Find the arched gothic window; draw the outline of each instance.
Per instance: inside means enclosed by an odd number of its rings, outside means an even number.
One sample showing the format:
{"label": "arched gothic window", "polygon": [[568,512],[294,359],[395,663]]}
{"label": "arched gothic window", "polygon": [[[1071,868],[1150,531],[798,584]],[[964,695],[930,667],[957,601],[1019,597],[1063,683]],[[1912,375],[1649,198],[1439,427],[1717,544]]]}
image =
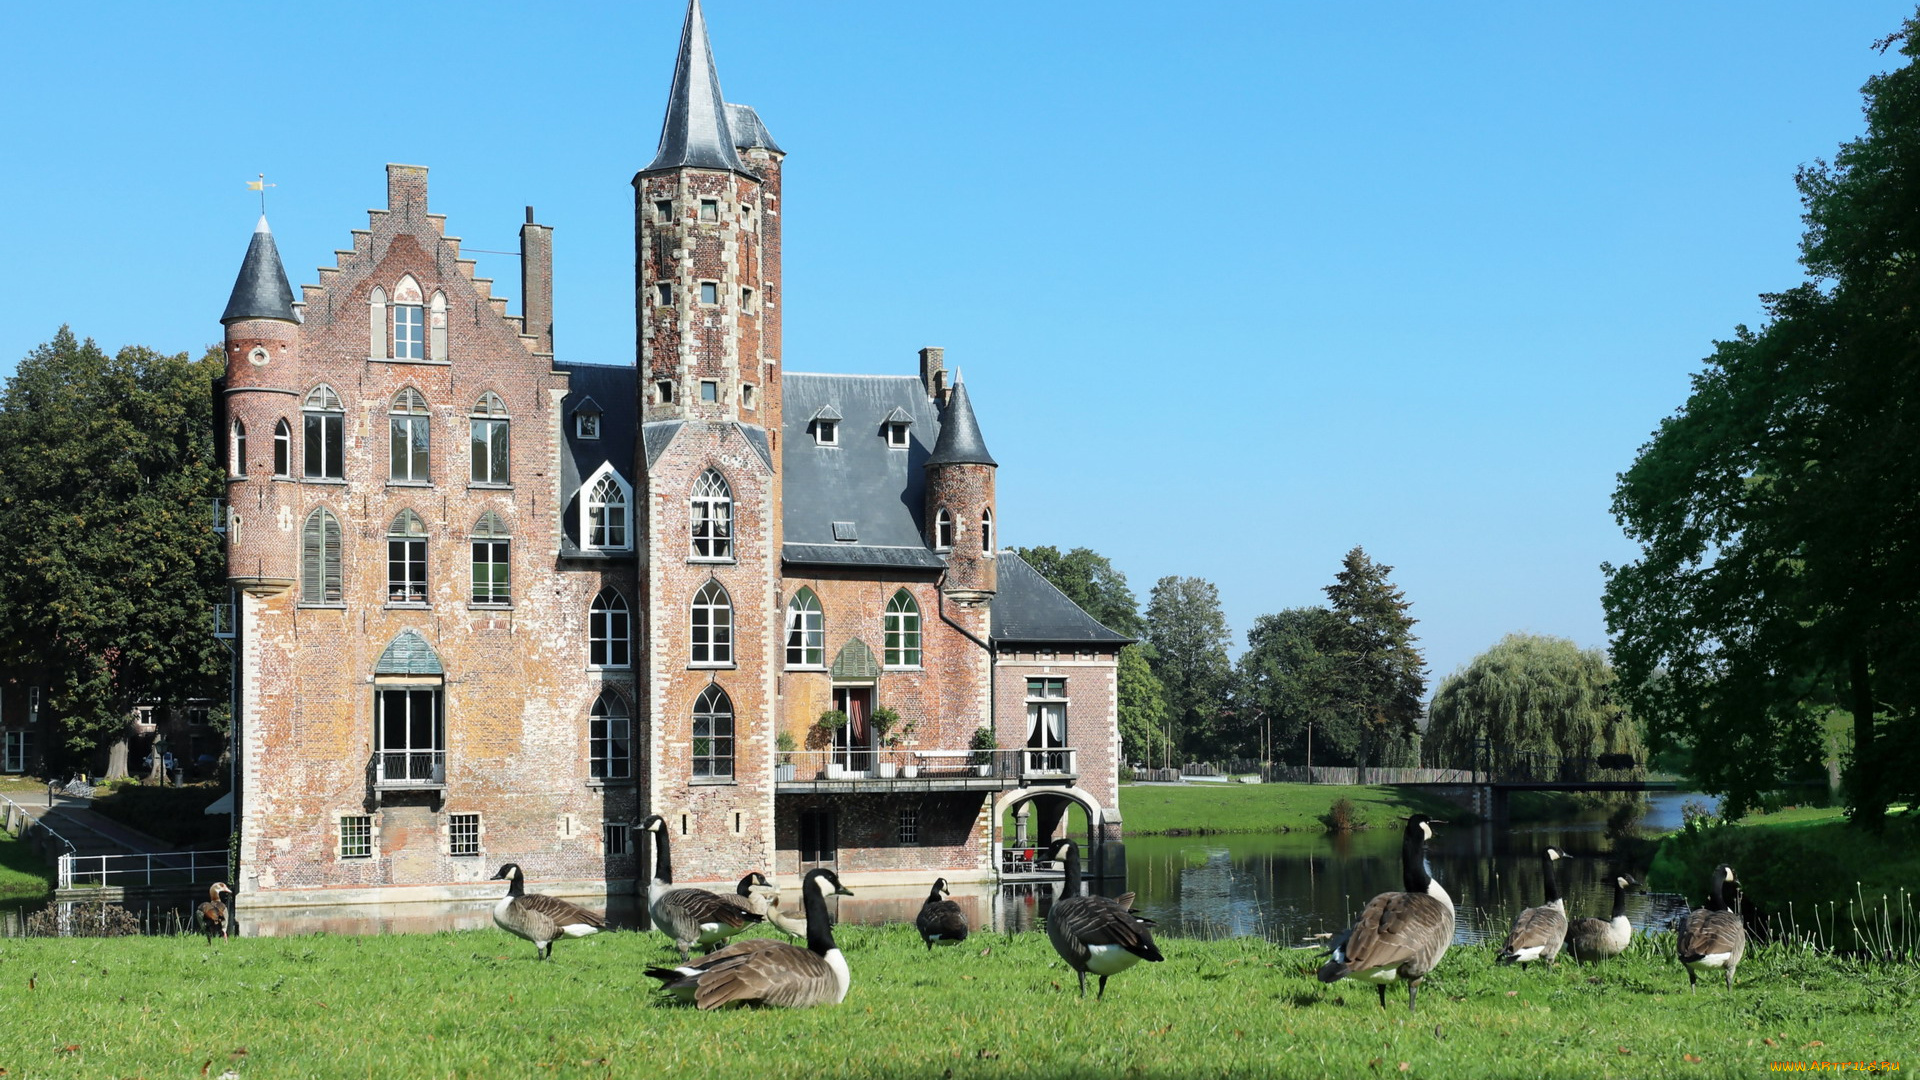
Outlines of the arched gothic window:
{"label": "arched gothic window", "polygon": [[583,486],[582,511],[582,546],[591,549],[625,549],[629,547],[629,509],[630,489],[608,463],[602,466]]}
{"label": "arched gothic window", "polygon": [[383,288],[376,286],[371,290],[369,297],[369,345],[368,358],[385,358],[390,355],[388,337],[388,309],[387,294]]}
{"label": "arched gothic window", "polygon": [[290,475],[291,449],[291,436],[289,423],[283,418],[276,422],[274,434],[274,449],[273,474],[277,477],[286,477]]}
{"label": "arched gothic window", "polygon": [[595,779],[612,780],[630,779],[632,775],[631,722],[626,704],[612,690],[602,690],[591,707],[589,739],[590,757],[590,776]]}
{"label": "arched gothic window", "polygon": [[495,393],[488,391],[479,398],[470,414],[471,450],[471,482],[478,484],[506,484],[510,482],[510,422],[504,401]]}
{"label": "arched gothic window", "polygon": [[787,611],[786,661],[788,668],[803,667],[820,667],[824,665],[823,611],[818,597],[810,588],[802,587],[791,599]]}
{"label": "arched gothic window", "polygon": [[732,662],[732,613],[729,595],[718,581],[709,580],[695,595],[691,608],[691,664],[703,666],[730,666]]}
{"label": "arched gothic window", "polygon": [[903,588],[895,593],[888,603],[884,614],[883,653],[885,667],[918,668],[921,662],[921,637],[920,612],[917,603],[909,591]]}
{"label": "arched gothic window", "polygon": [[448,337],[447,302],[444,293],[436,291],[431,298],[428,308],[428,358],[435,361],[446,361],[448,357]]}
{"label": "arched gothic window", "polygon": [[716,684],[709,684],[696,701],[693,712],[693,746],[692,775],[696,778],[731,778],[734,773],[734,718],[730,697]]}
{"label": "arched gothic window", "polygon": [[624,598],[616,589],[609,587],[601,591],[591,604],[589,625],[590,647],[589,661],[592,666],[604,668],[626,668],[631,666],[631,622],[629,608]]}
{"label": "arched gothic window", "polygon": [[943,507],[936,513],[934,536],[934,546],[936,551],[948,551],[953,547],[954,527],[953,517],[947,509]]}
{"label": "arched gothic window", "polygon": [[423,396],[411,386],[401,390],[390,403],[390,480],[401,483],[425,483],[430,481],[429,464],[430,414]]}
{"label": "arched gothic window", "polygon": [[983,556],[991,558],[995,552],[993,534],[993,511],[989,508],[982,511],[980,527],[981,549]]}
{"label": "arched gothic window", "polygon": [[511,602],[510,581],[510,533],[503,520],[494,511],[487,511],[475,524],[471,537],[471,601],[475,604],[507,604]]}
{"label": "arched gothic window", "polygon": [[388,602],[396,604],[424,604],[428,600],[426,574],[427,529],[421,518],[411,509],[401,510],[390,525],[387,536],[388,566]]}
{"label": "arched gothic window", "polygon": [[238,477],[247,475],[247,431],[243,420],[234,419],[230,427],[229,468],[230,475]]}
{"label": "arched gothic window", "polygon": [[420,360],[425,358],[425,314],[422,289],[410,275],[402,278],[395,288],[393,310],[393,358],[403,360]]}
{"label": "arched gothic window", "polygon": [[718,560],[732,560],[733,554],[731,543],[732,525],[732,503],[729,485],[717,470],[707,468],[696,481],[691,499],[691,527],[692,555],[695,559]]}
{"label": "arched gothic window", "polygon": [[304,473],[307,478],[344,479],[344,409],[339,397],[329,385],[321,384],[309,392],[303,403],[304,437]]}
{"label": "arched gothic window", "polygon": [[343,602],[342,561],[342,534],[338,519],[326,508],[317,508],[306,519],[302,529],[301,550],[301,602],[305,604],[337,604]]}

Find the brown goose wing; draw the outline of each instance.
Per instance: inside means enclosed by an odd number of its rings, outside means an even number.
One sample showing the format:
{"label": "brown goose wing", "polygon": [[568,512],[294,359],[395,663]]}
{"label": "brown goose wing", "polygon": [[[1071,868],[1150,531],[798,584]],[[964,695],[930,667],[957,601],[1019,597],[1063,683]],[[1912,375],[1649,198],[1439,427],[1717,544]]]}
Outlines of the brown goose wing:
{"label": "brown goose wing", "polygon": [[1451,940],[1452,912],[1431,896],[1405,892],[1380,894],[1371,900],[1355,924],[1344,946],[1345,964],[1331,960],[1320,972],[1321,981],[1332,982],[1349,973],[1401,966],[1412,961],[1424,971]]}
{"label": "brown goose wing", "polygon": [[1564,941],[1568,928],[1565,914],[1559,909],[1547,906],[1526,908],[1516,916],[1513,926],[1503,948],[1509,952],[1521,949],[1541,946],[1552,948]]}
{"label": "brown goose wing", "polygon": [[1678,956],[1684,962],[1691,962],[1716,953],[1728,952],[1736,963],[1744,951],[1745,938],[1744,927],[1739,916],[1731,911],[1697,911],[1691,914],[1677,941]]}
{"label": "brown goose wing", "polygon": [[1152,940],[1150,924],[1123,909],[1110,899],[1088,896],[1070,898],[1055,904],[1048,915],[1049,924],[1057,918],[1069,934],[1085,945],[1117,945],[1148,960],[1161,960],[1162,956]]}
{"label": "brown goose wing", "polygon": [[749,938],[738,940],[703,957],[680,965],[680,967],[706,971],[733,958],[752,954],[785,943],[769,938]]}
{"label": "brown goose wing", "polygon": [[763,921],[763,916],[750,910],[734,900],[705,890],[695,889],[682,889],[668,895],[664,902],[679,905],[696,924],[717,923],[736,928]]}
{"label": "brown goose wing", "polygon": [[597,930],[605,928],[605,920],[601,915],[559,898],[547,895],[528,893],[519,898],[520,903],[528,910],[552,921],[556,928],[577,925],[587,925]]}
{"label": "brown goose wing", "polygon": [[968,936],[970,928],[964,913],[957,902],[949,899],[925,904],[916,919],[917,927],[923,937],[937,936],[955,941],[962,940]]}
{"label": "brown goose wing", "polygon": [[699,977],[695,1000],[702,1010],[737,1004],[785,1007],[805,1007],[835,1002],[838,990],[826,961],[809,950],[781,942],[769,942],[769,946],[731,957],[707,967]]}

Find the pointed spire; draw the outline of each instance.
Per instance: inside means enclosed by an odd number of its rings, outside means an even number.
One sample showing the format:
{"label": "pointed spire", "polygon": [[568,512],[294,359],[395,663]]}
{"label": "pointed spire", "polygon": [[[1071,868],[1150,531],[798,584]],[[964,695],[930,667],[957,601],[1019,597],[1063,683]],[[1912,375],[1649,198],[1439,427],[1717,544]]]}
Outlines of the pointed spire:
{"label": "pointed spire", "polygon": [[997,463],[987,450],[964,386],[957,371],[935,445],[924,466],[954,464],[978,464],[997,467]]}
{"label": "pointed spire", "polygon": [[298,320],[293,307],[293,296],[265,215],[262,214],[254,232],[227,306],[221,320],[223,325],[246,319],[274,319],[292,322]]}
{"label": "pointed spire", "polygon": [[664,122],[655,159],[643,170],[642,174],[686,167],[725,170],[753,176],[737,155],[699,0],[690,0]]}

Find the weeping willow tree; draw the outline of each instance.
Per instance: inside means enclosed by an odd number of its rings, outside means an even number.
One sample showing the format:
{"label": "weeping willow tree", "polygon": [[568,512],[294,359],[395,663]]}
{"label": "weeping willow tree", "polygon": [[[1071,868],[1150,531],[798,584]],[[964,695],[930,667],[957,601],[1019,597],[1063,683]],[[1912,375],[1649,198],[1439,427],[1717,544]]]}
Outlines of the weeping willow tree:
{"label": "weeping willow tree", "polygon": [[1430,706],[1430,722],[1424,743],[1430,761],[1441,766],[1464,767],[1481,760],[1480,740],[1486,740],[1495,756],[1503,760],[1532,755],[1541,760],[1598,759],[1603,755],[1627,755],[1633,759],[1632,777],[1644,777],[1646,752],[1635,722],[1615,700],[1613,669],[1598,649],[1583,650],[1567,639],[1516,633],[1510,635],[1442,682]]}

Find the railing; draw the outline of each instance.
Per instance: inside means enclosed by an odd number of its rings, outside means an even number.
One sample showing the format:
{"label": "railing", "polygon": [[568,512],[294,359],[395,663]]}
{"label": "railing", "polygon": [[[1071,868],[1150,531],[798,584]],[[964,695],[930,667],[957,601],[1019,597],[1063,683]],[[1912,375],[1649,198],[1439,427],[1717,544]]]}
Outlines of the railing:
{"label": "railing", "polygon": [[214,625],[213,636],[219,639],[235,639],[237,623],[234,604],[229,603],[217,603],[212,606],[213,621]]}
{"label": "railing", "polygon": [[988,750],[895,748],[863,750],[801,751],[781,754],[776,779],[780,782],[857,781],[907,779],[994,779],[1013,781],[1037,779],[1070,779],[1078,776],[1076,747],[1036,749],[1025,748]]}
{"label": "railing", "polygon": [[209,883],[225,879],[228,868],[228,854],[225,850],[149,853],[81,856],[69,853],[58,858],[58,887],[63,890],[79,887],[120,887]]}
{"label": "railing", "polygon": [[374,754],[375,787],[387,789],[404,788],[428,789],[445,787],[445,750],[427,751],[412,750],[408,751],[379,751]]}
{"label": "railing", "polygon": [[4,796],[0,796],[0,803],[5,803],[4,820],[6,831],[27,843],[49,862],[78,850],[73,844],[39,819],[30,815],[23,806]]}

